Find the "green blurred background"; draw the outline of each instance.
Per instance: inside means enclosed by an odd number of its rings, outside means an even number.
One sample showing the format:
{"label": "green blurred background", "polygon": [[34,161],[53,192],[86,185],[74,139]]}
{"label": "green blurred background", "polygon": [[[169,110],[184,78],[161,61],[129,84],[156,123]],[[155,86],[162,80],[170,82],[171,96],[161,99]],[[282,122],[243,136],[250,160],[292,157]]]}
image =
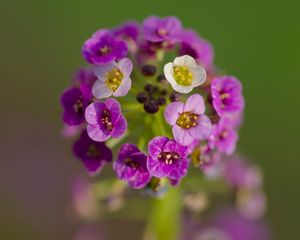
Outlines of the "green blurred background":
{"label": "green blurred background", "polygon": [[186,27],[194,28],[204,37],[211,41],[215,48],[216,64],[242,81],[246,100],[246,110],[245,123],[240,135],[239,150],[261,165],[265,174],[265,187],[269,200],[268,214],[276,239],[288,240],[298,238],[300,234],[299,221],[300,214],[299,169],[300,165],[299,144],[299,102],[300,36],[300,2],[289,0],[284,1],[256,0],[249,1],[231,0],[138,1],[131,0],[55,1],[15,0],[17,1],[1,1],[1,60],[0,64],[1,72],[1,129],[0,147],[1,151],[0,174],[0,239],[70,239],[72,229],[65,218],[65,208],[68,198],[70,181],[78,172],[82,172],[81,166],[73,160],[69,151],[69,143],[61,139],[59,135],[61,127],[60,117],[59,94],[68,85],[74,69],[84,63],[80,51],[83,41],[99,28],[114,26],[127,19],[141,20],[151,14],[162,16],[177,15]]}

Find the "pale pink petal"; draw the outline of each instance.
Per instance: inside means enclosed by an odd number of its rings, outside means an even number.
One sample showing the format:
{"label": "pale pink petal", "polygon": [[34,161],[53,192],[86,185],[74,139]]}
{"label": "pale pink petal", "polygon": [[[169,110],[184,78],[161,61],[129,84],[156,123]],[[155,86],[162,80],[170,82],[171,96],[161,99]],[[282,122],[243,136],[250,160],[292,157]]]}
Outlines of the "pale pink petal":
{"label": "pale pink petal", "polygon": [[94,141],[103,142],[107,140],[108,138],[109,140],[110,135],[106,133],[103,132],[99,127],[91,125],[88,125],[87,128],[87,132],[90,138],[94,140]]}
{"label": "pale pink petal", "polygon": [[173,135],[175,140],[179,143],[184,146],[186,146],[190,144],[194,141],[194,139],[189,133],[187,130],[182,128],[177,125],[174,125],[172,129]]}
{"label": "pale pink petal", "polygon": [[205,110],[205,106],[204,101],[201,95],[199,94],[194,94],[189,97],[184,105],[184,112],[189,112],[197,114],[203,114]]}
{"label": "pale pink petal", "polygon": [[212,125],[210,120],[207,116],[202,114],[203,115],[199,115],[198,119],[197,124],[196,126],[189,129],[188,130],[189,133],[194,139],[199,140],[203,140],[207,138],[211,133],[212,129]]}
{"label": "pale pink petal", "polygon": [[166,121],[171,125],[175,125],[180,113],[184,112],[183,111],[183,103],[179,102],[172,102],[174,103],[170,103],[166,108],[164,114]]}

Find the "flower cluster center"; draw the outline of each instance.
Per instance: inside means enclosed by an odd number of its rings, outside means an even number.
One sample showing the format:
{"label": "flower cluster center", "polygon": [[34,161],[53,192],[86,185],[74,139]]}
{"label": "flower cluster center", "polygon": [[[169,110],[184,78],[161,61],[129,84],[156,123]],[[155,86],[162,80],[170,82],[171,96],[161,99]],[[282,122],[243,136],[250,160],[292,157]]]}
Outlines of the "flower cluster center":
{"label": "flower cluster center", "polygon": [[103,111],[103,116],[102,114],[101,122],[104,126],[106,130],[111,131],[112,131],[113,127],[113,125],[111,121],[111,115],[109,111],[109,109],[108,111],[107,109]]}
{"label": "flower cluster center", "polygon": [[165,28],[159,28],[157,31],[158,35],[161,36],[165,36],[169,33],[168,32]]}
{"label": "flower cluster center", "polygon": [[111,71],[106,74],[106,83],[107,85],[111,90],[115,92],[118,88],[119,87],[124,76],[124,74],[117,68],[113,68]]}
{"label": "flower cluster center", "polygon": [[185,66],[174,66],[173,68],[175,81],[179,84],[185,86],[189,86],[191,85],[193,76],[190,70]]}
{"label": "flower cluster center", "polygon": [[198,115],[190,112],[185,112],[180,114],[176,122],[176,124],[182,128],[189,129],[192,127],[195,127],[197,125]]}
{"label": "flower cluster center", "polygon": [[96,146],[94,144],[90,144],[88,148],[88,149],[87,153],[88,157],[93,158],[99,157],[100,155],[100,153]]}
{"label": "flower cluster center", "polygon": [[175,161],[179,159],[179,155],[177,153],[171,152],[163,152],[158,155],[158,160],[159,160],[166,163],[168,165],[170,165]]}

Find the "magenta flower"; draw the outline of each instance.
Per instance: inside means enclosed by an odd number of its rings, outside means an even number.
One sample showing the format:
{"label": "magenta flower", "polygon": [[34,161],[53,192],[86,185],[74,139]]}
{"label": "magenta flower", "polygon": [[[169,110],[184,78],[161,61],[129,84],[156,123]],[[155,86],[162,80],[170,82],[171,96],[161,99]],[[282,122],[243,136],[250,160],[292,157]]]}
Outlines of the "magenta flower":
{"label": "magenta flower", "polygon": [[165,118],[168,123],[172,126],[172,130],[174,138],[177,142],[184,146],[191,144],[195,140],[202,140],[208,137],[211,133],[212,125],[209,118],[204,114],[205,110],[205,106],[203,98],[199,94],[195,94],[190,96],[187,100],[185,104],[180,102],[174,102],[168,105],[165,110]]}
{"label": "magenta flower", "polygon": [[136,42],[138,39],[138,38],[140,31],[140,26],[138,22],[134,21],[130,21],[126,22],[120,26],[112,30],[115,36],[119,37],[124,40],[127,41],[132,41]]}
{"label": "magenta flower", "polygon": [[93,85],[97,79],[97,78],[92,69],[93,68],[82,68],[75,72],[74,80],[75,84],[83,84],[91,86],[93,86]]}
{"label": "magenta flower", "polygon": [[177,42],[181,41],[183,29],[180,20],[175,17],[171,16],[163,18],[160,18],[156,16],[151,16],[146,19],[145,19],[143,24],[144,36],[145,39],[151,42],[164,42],[162,41],[171,42]]}
{"label": "magenta flower", "polygon": [[73,151],[75,155],[76,156],[82,161],[86,169],[90,175],[94,175],[100,172],[105,164],[112,161],[112,153],[111,151],[104,143],[100,142],[93,141],[88,135],[86,130],[84,130],[81,135],[79,139],[74,143],[73,147]]}
{"label": "magenta flower", "polygon": [[118,177],[123,180],[128,182],[130,187],[138,189],[142,188],[146,186],[150,180],[150,173],[148,172],[146,164],[147,160],[147,156],[143,153],[133,144],[123,144],[118,154],[118,158],[114,163],[113,167]]}
{"label": "magenta flower", "polygon": [[191,56],[200,64],[207,68],[211,67],[213,63],[214,57],[214,51],[212,45],[208,42],[200,37],[197,33],[192,30],[185,30],[182,35],[183,36],[179,51],[180,55],[187,55]]}
{"label": "magenta flower", "polygon": [[106,98],[112,95],[115,97],[119,97],[124,96],[128,93],[131,87],[131,80],[130,75],[132,71],[133,67],[132,61],[128,58],[124,58],[117,63],[113,61],[107,64],[99,65],[94,68],[94,73],[98,78],[94,85],[93,84],[92,92],[95,97],[99,99]]}
{"label": "magenta flower", "polygon": [[187,147],[181,145],[174,140],[171,140],[166,137],[161,136],[153,138],[148,145],[148,149],[149,155],[147,161],[147,167],[151,175],[160,178],[168,177],[166,178],[177,180],[183,178],[187,174],[188,166],[188,158],[187,160],[188,151]]}
{"label": "magenta flower", "polygon": [[95,141],[103,142],[111,137],[115,138],[119,138],[126,132],[127,126],[127,122],[121,112],[121,107],[118,101],[112,98],[108,98],[105,102],[97,102],[90,104],[87,108],[85,112],[85,118],[88,123],[87,130],[89,136]]}
{"label": "magenta flower", "polygon": [[92,35],[92,37],[85,41],[83,46],[82,51],[84,57],[89,63],[94,64],[105,64],[110,62],[119,60],[123,58],[127,55],[128,50],[127,45],[123,40],[116,38],[112,32],[108,30],[104,29],[96,32]]}
{"label": "magenta flower", "polygon": [[235,113],[240,112],[243,110],[244,106],[244,99],[242,95],[242,87],[240,83],[235,77],[229,76],[221,76],[223,77],[218,77],[213,79],[211,86],[211,90],[213,106],[219,116],[223,117],[222,116]]}
{"label": "magenta flower", "polygon": [[82,124],[85,120],[84,113],[86,108],[89,103],[90,99],[91,99],[89,94],[87,93],[82,89],[74,87],[71,87],[64,92],[61,97],[61,104],[63,107],[63,120],[65,124],[73,126]]}
{"label": "magenta flower", "polygon": [[224,153],[228,155],[230,155],[234,152],[236,147],[236,143],[238,139],[238,135],[232,124],[230,120],[225,118],[221,118],[218,123],[213,125],[212,131],[210,136],[208,140],[211,145],[212,146],[218,149],[219,152]]}

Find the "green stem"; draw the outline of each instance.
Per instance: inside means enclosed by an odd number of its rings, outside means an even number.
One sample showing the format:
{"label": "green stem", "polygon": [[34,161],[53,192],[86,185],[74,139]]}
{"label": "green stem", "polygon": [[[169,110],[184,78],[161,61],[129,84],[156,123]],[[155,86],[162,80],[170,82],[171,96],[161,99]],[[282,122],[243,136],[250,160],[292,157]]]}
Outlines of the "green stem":
{"label": "green stem", "polygon": [[178,187],[173,187],[167,190],[166,195],[162,198],[158,198],[153,200],[153,206],[148,222],[145,233],[142,240],[178,240],[181,233],[181,228],[180,230],[181,222],[181,216],[182,202],[180,190]]}

